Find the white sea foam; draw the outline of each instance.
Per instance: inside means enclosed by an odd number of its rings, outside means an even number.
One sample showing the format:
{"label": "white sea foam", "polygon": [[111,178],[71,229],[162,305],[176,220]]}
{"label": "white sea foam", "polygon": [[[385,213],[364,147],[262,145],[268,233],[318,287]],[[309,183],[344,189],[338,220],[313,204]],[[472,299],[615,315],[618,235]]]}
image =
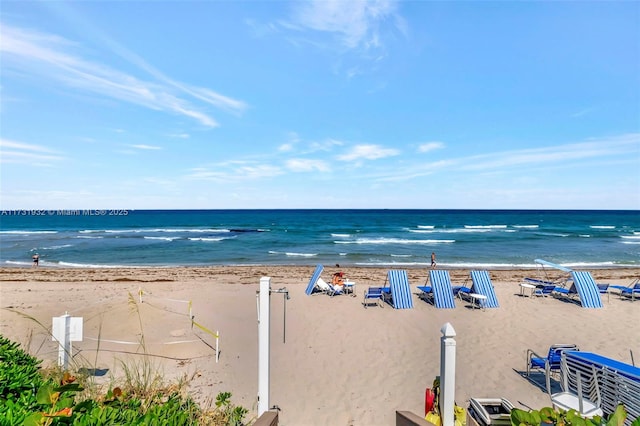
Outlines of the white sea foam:
{"label": "white sea foam", "polygon": [[23,230],[25,231],[19,230],[10,230],[6,231],[0,231],[0,234],[15,234],[19,235],[44,234],[55,234],[59,232],[57,231],[45,231],[47,230],[39,231],[29,231]]}
{"label": "white sea foam", "polygon": [[6,259],[5,263],[10,265],[23,266],[31,265],[32,262],[17,261],[7,260]]}
{"label": "white sea foam", "polygon": [[389,256],[394,257],[399,257],[406,258],[411,257],[413,256],[408,254],[406,255],[392,254]]}
{"label": "white sea foam", "polygon": [[173,241],[179,238],[180,237],[160,237],[148,236],[144,236],[144,239],[155,240],[172,241]]}
{"label": "white sea foam", "polygon": [[569,237],[570,234],[555,233],[547,232],[537,232],[536,235],[545,236],[565,237]]}
{"label": "white sea foam", "polygon": [[633,235],[621,236],[621,238],[626,239],[640,239],[640,234],[633,233],[635,234]]}
{"label": "white sea foam", "polygon": [[539,228],[539,225],[511,225],[515,228],[519,228],[532,229]]}
{"label": "white sea foam", "polygon": [[217,242],[228,239],[234,238],[236,237],[189,237],[191,238],[187,238],[191,241],[195,241],[212,242]]}
{"label": "white sea foam", "polygon": [[145,266],[141,266],[137,265],[135,266],[127,265],[117,265],[95,264],[85,264],[61,261],[56,264],[60,266],[79,268],[102,268],[106,269],[123,268],[142,268]]}
{"label": "white sea foam", "polygon": [[435,233],[439,234],[450,233],[454,234],[459,233],[486,233],[499,231],[500,232],[517,232],[516,230],[506,229],[506,224],[505,227],[469,227],[465,226],[465,228],[440,229],[407,229],[408,232],[415,233]]}
{"label": "white sea foam", "polygon": [[89,230],[80,231],[81,233],[100,232],[114,234],[131,233],[135,234],[142,233],[228,233],[232,230],[224,228],[139,228],[137,229],[123,229]]}
{"label": "white sea foam", "polygon": [[402,239],[396,238],[360,238],[350,241],[334,241],[334,243],[339,244],[431,244],[450,243],[454,243],[456,240],[436,240],[434,239],[420,240]]}
{"label": "white sea foam", "polygon": [[465,230],[466,229],[506,229],[508,225],[464,225]]}
{"label": "white sea foam", "polygon": [[591,235],[587,234],[580,234],[579,237],[584,238],[591,238]]}
{"label": "white sea foam", "polygon": [[54,250],[63,248],[72,247],[72,244],[64,244],[62,245],[58,245],[47,247],[43,247],[42,250]]}
{"label": "white sea foam", "polygon": [[591,225],[590,228],[595,229],[613,229],[617,228],[615,226],[607,225]]}
{"label": "white sea foam", "polygon": [[302,253],[290,252],[286,252],[285,254],[286,256],[295,257],[314,257],[318,255],[319,254],[311,253]]}
{"label": "white sea foam", "polygon": [[81,239],[102,239],[105,237],[101,236],[77,236],[74,238]]}
{"label": "white sea foam", "polygon": [[333,233],[329,234],[333,237],[338,238],[348,238],[352,236],[349,234],[344,234]]}
{"label": "white sea foam", "polygon": [[417,228],[422,229],[433,229],[436,227],[433,225],[418,225]]}

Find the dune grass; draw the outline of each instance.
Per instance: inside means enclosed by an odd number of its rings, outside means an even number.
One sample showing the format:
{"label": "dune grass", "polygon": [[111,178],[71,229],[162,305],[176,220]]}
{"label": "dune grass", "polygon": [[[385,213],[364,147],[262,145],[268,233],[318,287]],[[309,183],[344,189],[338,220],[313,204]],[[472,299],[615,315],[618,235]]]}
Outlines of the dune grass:
{"label": "dune grass", "polygon": [[[249,410],[231,403],[231,392],[220,392],[214,401],[203,404],[196,403],[188,393],[188,385],[195,376],[185,376],[167,382],[161,368],[147,349],[142,317],[138,304],[133,296],[128,294],[128,306],[132,313],[138,317],[140,353],[136,359],[118,360],[123,375],[111,378],[108,384],[99,384],[91,372],[96,372],[100,350],[100,338],[102,327],[99,327],[97,347],[92,361],[83,356],[70,357],[69,369],[65,371],[58,367],[42,368],[42,361],[27,352],[33,342],[32,335],[27,336],[27,348],[23,349],[19,344],[0,335],[0,426],[67,425],[147,424],[152,425],[228,425],[237,426],[250,424],[254,419],[244,422]],[[9,310],[28,319],[51,335],[51,331],[37,319],[22,312]]]}

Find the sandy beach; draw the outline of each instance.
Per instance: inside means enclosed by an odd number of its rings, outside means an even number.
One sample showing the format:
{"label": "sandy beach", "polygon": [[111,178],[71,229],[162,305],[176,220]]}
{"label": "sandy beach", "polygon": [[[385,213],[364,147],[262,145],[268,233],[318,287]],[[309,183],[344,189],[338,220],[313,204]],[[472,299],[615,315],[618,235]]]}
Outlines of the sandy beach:
{"label": "sandy beach", "polygon": [[[307,296],[304,291],[315,267],[252,266],[104,269],[0,268],[0,334],[23,344],[34,355],[51,364],[56,362],[57,347],[44,327],[51,329],[51,318],[68,312],[73,317],[83,317],[84,341],[74,343],[74,361],[106,371],[102,379],[105,383],[122,373],[121,362],[140,358],[142,336],[147,351],[166,378],[190,377],[190,391],[199,402],[214,399],[219,391],[231,391],[233,402],[250,409],[249,419],[257,413],[258,351],[256,295],[261,277],[271,277],[272,290],[286,287],[291,297],[286,303],[282,294],[271,295],[271,404],[280,406],[280,425],[394,425],[396,410],[407,410],[423,415],[424,393],[439,372],[441,327],[448,321],[457,333],[456,403],[466,406],[470,397],[504,397],[520,408],[549,406],[549,395],[522,377],[527,348],[544,354],[553,343],[575,343],[583,350],[631,363],[631,351],[640,360],[640,329],[628,326],[640,318],[640,301],[632,302],[614,295],[603,299],[604,309],[588,309],[554,298],[532,298],[520,295],[520,283],[525,276],[540,276],[540,270],[490,270],[500,307],[496,309],[472,309],[468,302],[456,300],[456,309],[438,309],[413,295],[414,309],[396,310],[389,306],[363,308],[361,295],[368,286],[383,286],[388,268],[326,267],[322,277],[328,281],[332,273],[339,270],[356,283],[356,297],[319,295]],[[592,273],[597,282],[625,285],[640,275],[640,269],[593,269]],[[407,269],[412,290],[425,283],[428,274],[426,269]],[[450,270],[453,285],[470,284],[468,270]],[[219,363],[215,362],[215,331],[219,331]],[[197,325],[192,328],[190,311]]]}

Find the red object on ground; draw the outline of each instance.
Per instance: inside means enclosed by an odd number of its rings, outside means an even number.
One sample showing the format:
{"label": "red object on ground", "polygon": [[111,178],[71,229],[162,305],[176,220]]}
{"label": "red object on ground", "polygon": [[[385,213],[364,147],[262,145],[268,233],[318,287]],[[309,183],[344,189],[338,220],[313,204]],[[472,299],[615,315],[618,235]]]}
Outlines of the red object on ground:
{"label": "red object on ground", "polygon": [[433,409],[435,397],[435,393],[431,388],[427,388],[425,392],[425,416]]}

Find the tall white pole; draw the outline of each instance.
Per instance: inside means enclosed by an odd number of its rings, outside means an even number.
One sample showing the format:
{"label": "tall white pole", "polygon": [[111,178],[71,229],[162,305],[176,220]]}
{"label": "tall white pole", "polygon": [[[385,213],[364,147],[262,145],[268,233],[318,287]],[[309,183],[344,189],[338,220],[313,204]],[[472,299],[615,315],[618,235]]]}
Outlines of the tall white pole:
{"label": "tall white pole", "polygon": [[258,336],[259,340],[258,345],[259,354],[258,367],[258,417],[269,410],[270,374],[270,281],[270,277],[261,277],[260,282],[258,328]]}
{"label": "tall white pole", "polygon": [[59,345],[58,356],[58,365],[62,367],[64,371],[68,369],[69,361],[69,355],[71,350],[70,327],[70,322],[71,318],[69,314],[66,313],[60,317],[58,324],[59,328],[54,335],[58,340]]}
{"label": "tall white pole", "polygon": [[442,421],[442,426],[454,426],[455,420],[454,412],[455,396],[456,341],[455,340],[456,332],[450,323],[446,323],[441,329],[442,336],[441,341],[440,383],[440,414]]}

